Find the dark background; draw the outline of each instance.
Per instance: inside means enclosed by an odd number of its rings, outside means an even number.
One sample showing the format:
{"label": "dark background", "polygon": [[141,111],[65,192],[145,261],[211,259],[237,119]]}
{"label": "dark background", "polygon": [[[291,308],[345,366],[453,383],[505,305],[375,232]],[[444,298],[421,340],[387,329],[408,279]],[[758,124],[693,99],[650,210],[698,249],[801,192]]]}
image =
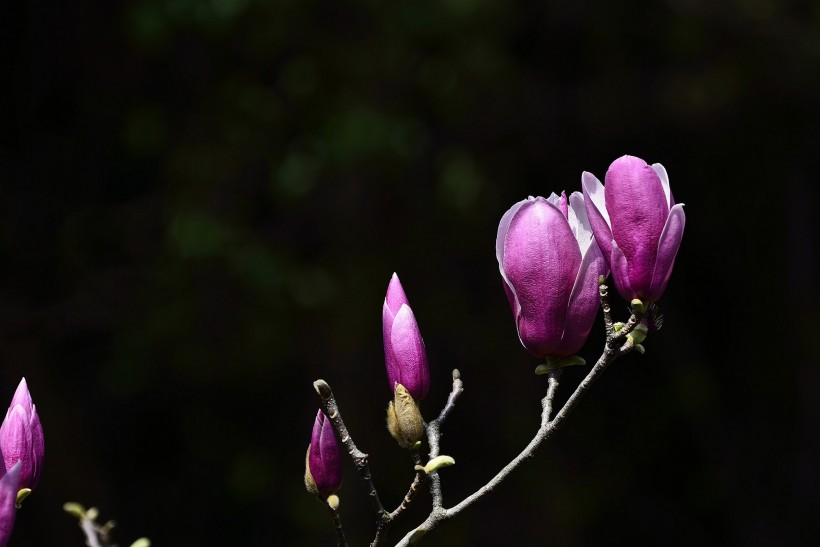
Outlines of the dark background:
{"label": "dark background", "polygon": [[[4,50],[0,160],[0,398],[10,399],[21,376],[26,376],[44,426],[47,450],[43,481],[19,513],[12,546],[81,546],[84,540],[62,502],[79,501],[118,521],[117,538],[123,547],[142,534],[161,545],[333,545],[327,512],[302,487],[303,457],[318,404],[310,383],[319,376],[332,384],[355,441],[368,453],[383,502],[397,506],[412,475],[409,462],[382,427],[389,392],[383,369],[380,308],[391,273],[398,271],[422,329],[431,361],[433,386],[422,410],[429,419],[439,412],[449,390],[451,368],[460,368],[467,388],[446,426],[442,449],[458,463],[442,472],[447,506],[481,486],[525,445],[537,428],[544,379],[531,374],[537,363],[519,346],[493,254],[497,223],[509,206],[527,196],[579,190],[583,169],[602,177],[611,161],[626,153],[666,165],[677,201],[686,203],[687,227],[674,274],[662,302],[666,327],[647,341],[647,355],[622,358],[601,378],[557,437],[492,495],[426,538],[429,545],[800,545],[820,541],[817,513],[820,407],[816,164],[820,107],[820,3],[769,0],[625,2],[357,1],[188,0],[111,2],[28,2],[6,4],[0,22]],[[373,537],[368,504],[348,462],[341,509],[351,543],[362,546]],[[394,541],[422,519],[429,500],[423,496],[416,510],[394,526]],[[586,371],[568,368],[558,398],[563,402]],[[581,354],[592,362],[604,344],[600,324]]]}

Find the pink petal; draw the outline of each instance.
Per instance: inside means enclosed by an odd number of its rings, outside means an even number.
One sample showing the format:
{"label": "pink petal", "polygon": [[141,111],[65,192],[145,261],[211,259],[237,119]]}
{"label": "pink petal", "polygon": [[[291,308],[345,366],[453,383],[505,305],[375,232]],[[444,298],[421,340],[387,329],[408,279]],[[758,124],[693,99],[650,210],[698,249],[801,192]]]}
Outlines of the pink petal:
{"label": "pink petal", "polygon": [[663,293],[671,275],[675,258],[681,242],[685,225],[685,215],[682,204],[676,204],[671,210],[659,242],[656,261],[650,288],[649,301],[656,301]]}
{"label": "pink petal", "polygon": [[400,375],[396,361],[393,352],[391,336],[394,320],[394,316],[385,300],[383,307],[383,339],[385,358],[385,362],[388,381],[391,392],[395,389],[395,383],[400,381]]}
{"label": "pink petal", "polygon": [[0,547],[5,547],[11,537],[16,516],[17,511],[16,506],[17,494],[20,488],[19,480],[21,463],[18,460],[0,480]]}
{"label": "pink petal", "polygon": [[559,352],[556,356],[570,356],[578,352],[587,340],[599,307],[599,278],[607,269],[606,261],[597,244],[593,241],[584,256],[569,301],[565,325]]}
{"label": "pink petal", "polygon": [[610,219],[606,208],[605,197],[605,188],[597,178],[592,174],[588,172],[583,172],[582,177],[582,187],[584,198],[584,204],[592,231],[604,257],[608,260],[611,254],[612,246],[612,234],[610,226]]}
{"label": "pink petal", "polygon": [[407,297],[396,273],[393,274],[389,283],[386,295],[385,302],[394,315],[395,315],[403,304],[409,304]]}
{"label": "pink petal", "polygon": [[625,156],[613,162],[606,175],[605,195],[607,209],[610,216],[612,235],[628,263],[630,285],[638,292],[648,291],[655,266],[655,261],[658,242],[669,212],[668,197],[664,192],[661,180],[657,172],[638,157]]}
{"label": "pink petal", "polygon": [[637,296],[631,285],[629,275],[629,266],[626,258],[616,243],[613,240],[612,254],[610,258],[610,265],[612,272],[612,278],[619,293],[625,300],[630,301]]}
{"label": "pink petal", "polygon": [[400,374],[399,382],[408,390],[415,400],[423,399],[429,389],[430,378],[426,352],[414,314],[409,306],[403,305],[396,316],[393,325],[391,333],[391,343],[396,364]]}

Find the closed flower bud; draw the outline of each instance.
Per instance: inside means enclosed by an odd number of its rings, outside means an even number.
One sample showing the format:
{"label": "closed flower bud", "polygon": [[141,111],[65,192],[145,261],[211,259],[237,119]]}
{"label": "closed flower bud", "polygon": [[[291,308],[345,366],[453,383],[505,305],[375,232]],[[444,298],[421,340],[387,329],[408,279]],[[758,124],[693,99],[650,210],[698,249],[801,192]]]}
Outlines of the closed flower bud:
{"label": "closed flower bud", "polygon": [[343,469],[341,451],[332,424],[323,412],[319,409],[315,420],[310,444],[306,455],[305,484],[308,491],[322,498],[326,498],[341,487]]}
{"label": "closed flower bud", "polygon": [[20,460],[21,465],[19,475],[19,488],[35,488],[41,477],[44,454],[44,442],[42,426],[28,389],[25,378],[23,377],[14,395],[4,420],[0,428],[0,450],[3,454],[5,469],[9,469]]}
{"label": "closed flower bud", "polygon": [[390,389],[395,390],[397,384],[403,385],[413,398],[418,401],[425,397],[430,387],[430,378],[428,361],[424,344],[414,315],[398,277],[394,272],[389,284],[383,306],[383,336],[386,368]]}
{"label": "closed flower bud", "polygon": [[22,463],[18,461],[0,479],[0,547],[6,547],[12,533],[17,511],[16,506],[19,487],[20,472]]}
{"label": "closed flower bud", "polygon": [[414,447],[424,434],[425,425],[417,405],[413,398],[401,383],[395,387],[394,400],[390,402],[387,411],[387,426],[390,433],[402,447],[408,449]]}
{"label": "closed flower bud", "polygon": [[661,164],[648,165],[643,159],[624,155],[611,164],[605,176],[605,186],[591,173],[583,172],[582,183],[587,211],[595,237],[612,271],[613,280],[620,295],[628,301],[637,298],[647,303],[655,302],[661,297],[669,280],[684,231],[685,219],[683,204],[675,204],[666,170]]}
{"label": "closed flower bud", "polygon": [[532,197],[517,203],[505,213],[499,225],[496,243],[496,254],[506,293],[513,312],[520,341],[529,352],[538,357],[565,357],[575,354],[586,341],[598,310],[599,303],[598,290],[599,277],[606,274],[606,263],[592,235],[582,195],[576,191],[568,198],[552,194],[548,199]]}

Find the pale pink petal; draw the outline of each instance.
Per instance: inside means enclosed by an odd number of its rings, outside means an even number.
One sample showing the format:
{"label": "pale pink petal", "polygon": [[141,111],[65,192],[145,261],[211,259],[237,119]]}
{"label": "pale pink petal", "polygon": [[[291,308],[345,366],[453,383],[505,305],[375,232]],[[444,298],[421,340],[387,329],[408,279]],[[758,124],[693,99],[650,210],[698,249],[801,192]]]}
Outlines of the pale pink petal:
{"label": "pale pink petal", "polygon": [[648,301],[656,301],[663,293],[670,277],[683,234],[685,225],[685,215],[682,203],[673,206],[661,236],[657,252],[657,258],[648,297]]}
{"label": "pale pink petal", "polygon": [[610,226],[610,219],[606,208],[605,197],[605,188],[597,178],[592,174],[585,171],[582,175],[582,187],[584,198],[584,202],[591,229],[600,248],[604,257],[608,260],[611,254],[612,244],[612,234]]}
{"label": "pale pink petal", "polygon": [[403,305],[394,319],[391,335],[391,343],[396,364],[400,374],[399,382],[404,386],[415,400],[423,399],[428,392],[430,383],[429,370],[426,352],[414,314],[409,306]]}

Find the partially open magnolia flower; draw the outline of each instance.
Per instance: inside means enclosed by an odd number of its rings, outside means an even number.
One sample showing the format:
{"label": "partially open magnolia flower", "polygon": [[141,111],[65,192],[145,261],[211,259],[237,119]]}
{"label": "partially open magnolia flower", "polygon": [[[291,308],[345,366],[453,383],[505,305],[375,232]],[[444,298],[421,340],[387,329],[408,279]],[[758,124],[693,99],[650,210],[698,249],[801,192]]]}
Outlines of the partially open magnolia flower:
{"label": "partially open magnolia flower", "polygon": [[613,280],[620,295],[626,300],[639,299],[645,302],[655,302],[661,297],[668,283],[683,234],[685,223],[683,204],[675,204],[666,170],[660,163],[649,165],[643,160],[632,156],[624,156],[612,162],[605,176],[605,186],[590,172],[582,173],[582,184],[588,216],[596,239],[612,271]]}
{"label": "partially open magnolia flower", "polygon": [[552,194],[549,198],[532,197],[517,203],[505,213],[499,225],[496,243],[496,254],[506,293],[515,318],[520,341],[529,352],[538,357],[564,357],[574,355],[586,341],[598,310],[598,277],[606,274],[606,263],[592,235],[582,196],[578,191],[569,197]]}

